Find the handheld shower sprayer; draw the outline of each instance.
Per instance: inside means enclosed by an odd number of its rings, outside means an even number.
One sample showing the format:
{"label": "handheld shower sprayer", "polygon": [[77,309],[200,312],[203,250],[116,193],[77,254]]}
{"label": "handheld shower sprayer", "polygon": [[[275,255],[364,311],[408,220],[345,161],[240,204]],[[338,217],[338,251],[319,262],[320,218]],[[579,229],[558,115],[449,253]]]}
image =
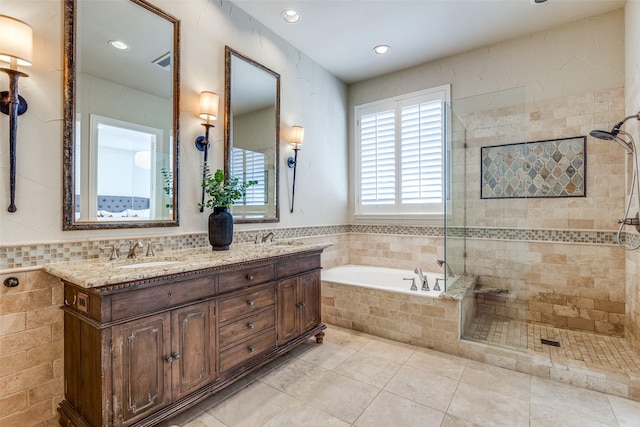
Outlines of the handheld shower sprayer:
{"label": "handheld shower sprayer", "polygon": [[[640,121],[640,111],[637,114],[628,116],[614,126],[611,131],[597,130],[591,130],[590,135],[595,138],[608,141],[614,141],[624,148],[627,153],[632,155],[632,179],[624,218],[618,221],[619,225],[618,231],[616,236],[617,244],[622,248],[626,250],[635,250],[640,248],[640,243],[633,245],[628,245],[622,241],[622,230],[625,225],[630,225],[635,227],[638,232],[640,232],[640,220],[638,216],[640,213],[640,187],[638,175],[638,160],[636,147],[632,135],[627,132],[620,130],[626,121],[633,119]],[[636,216],[630,216],[630,211],[632,200],[635,197],[637,205]],[[628,140],[623,139],[619,135],[625,136]]]}

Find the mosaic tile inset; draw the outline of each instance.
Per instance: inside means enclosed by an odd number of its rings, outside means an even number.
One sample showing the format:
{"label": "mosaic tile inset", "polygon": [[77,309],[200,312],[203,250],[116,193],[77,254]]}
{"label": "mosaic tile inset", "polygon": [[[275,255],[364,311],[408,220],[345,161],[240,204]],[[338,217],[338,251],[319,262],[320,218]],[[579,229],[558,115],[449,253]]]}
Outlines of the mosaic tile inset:
{"label": "mosaic tile inset", "polygon": [[483,147],[481,149],[481,199],[503,198],[582,197],[586,196],[586,136],[569,138]]}

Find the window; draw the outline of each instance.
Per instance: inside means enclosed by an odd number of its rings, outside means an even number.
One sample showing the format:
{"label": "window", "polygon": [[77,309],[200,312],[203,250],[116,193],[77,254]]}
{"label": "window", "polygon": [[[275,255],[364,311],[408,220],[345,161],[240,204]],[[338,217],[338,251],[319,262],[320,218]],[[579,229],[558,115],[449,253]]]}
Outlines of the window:
{"label": "window", "polygon": [[246,205],[263,206],[267,203],[266,196],[266,192],[267,180],[265,166],[265,157],[264,153],[234,147],[232,152],[231,175],[239,178],[241,182],[246,182],[252,180],[258,181],[258,183],[248,188],[242,204]]}
{"label": "window", "polygon": [[356,107],[356,188],[357,192],[356,215],[408,215],[443,215],[444,180],[445,109],[450,97],[450,89],[448,85]]}

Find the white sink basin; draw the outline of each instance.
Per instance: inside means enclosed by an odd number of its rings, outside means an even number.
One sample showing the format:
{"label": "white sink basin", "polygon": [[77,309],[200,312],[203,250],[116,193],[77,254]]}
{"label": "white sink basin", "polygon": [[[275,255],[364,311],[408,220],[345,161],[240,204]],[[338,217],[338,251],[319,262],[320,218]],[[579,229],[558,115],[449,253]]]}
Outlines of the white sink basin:
{"label": "white sink basin", "polygon": [[170,260],[172,261],[152,261],[142,262],[124,265],[115,267],[118,269],[131,269],[138,268],[157,267],[170,265],[175,264],[181,261]]}

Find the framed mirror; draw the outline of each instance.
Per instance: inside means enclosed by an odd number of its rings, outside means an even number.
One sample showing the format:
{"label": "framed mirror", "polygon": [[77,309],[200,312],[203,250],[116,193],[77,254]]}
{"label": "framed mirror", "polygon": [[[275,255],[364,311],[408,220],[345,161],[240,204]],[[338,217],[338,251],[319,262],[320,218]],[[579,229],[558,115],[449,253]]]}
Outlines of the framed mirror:
{"label": "framed mirror", "polygon": [[279,222],[278,174],[280,113],[280,75],[227,46],[225,50],[226,78],[225,127],[225,176],[234,176],[242,181],[257,180],[257,184],[249,187],[245,198],[237,202],[231,208],[235,223]]}
{"label": "framed mirror", "polygon": [[179,225],[178,191],[179,117],[179,20],[143,0],[65,0],[64,136],[63,141],[63,230],[175,226]]}

